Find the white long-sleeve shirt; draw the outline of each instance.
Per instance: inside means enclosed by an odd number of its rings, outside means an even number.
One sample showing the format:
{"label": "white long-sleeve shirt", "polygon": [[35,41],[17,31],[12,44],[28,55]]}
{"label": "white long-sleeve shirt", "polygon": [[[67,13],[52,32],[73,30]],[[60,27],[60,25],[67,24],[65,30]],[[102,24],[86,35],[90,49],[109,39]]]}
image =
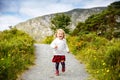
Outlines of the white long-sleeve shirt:
{"label": "white long-sleeve shirt", "polygon": [[[69,52],[69,49],[65,39],[59,40],[61,39],[57,38],[55,39],[54,39],[52,43],[50,45],[53,49],[54,55],[65,55],[65,53]],[[57,46],[57,49],[55,49],[55,46]]]}

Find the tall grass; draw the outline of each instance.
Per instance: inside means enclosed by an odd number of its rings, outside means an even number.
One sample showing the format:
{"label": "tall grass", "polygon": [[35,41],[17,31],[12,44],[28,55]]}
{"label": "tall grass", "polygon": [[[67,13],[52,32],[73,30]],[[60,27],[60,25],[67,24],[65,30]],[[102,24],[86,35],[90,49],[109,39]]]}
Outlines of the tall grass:
{"label": "tall grass", "polygon": [[34,47],[33,45],[34,41],[30,36],[25,33],[21,31],[19,31],[16,29],[10,29],[12,30],[7,30],[0,33],[0,80],[16,80],[17,76],[24,70],[28,68],[29,65],[33,64],[34,58]]}

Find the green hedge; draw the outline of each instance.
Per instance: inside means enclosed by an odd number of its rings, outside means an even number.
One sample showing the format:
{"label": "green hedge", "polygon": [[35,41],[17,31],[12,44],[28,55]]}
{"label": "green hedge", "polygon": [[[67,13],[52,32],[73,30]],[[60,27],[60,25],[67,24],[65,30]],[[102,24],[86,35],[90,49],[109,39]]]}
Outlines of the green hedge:
{"label": "green hedge", "polygon": [[10,29],[12,30],[7,30],[0,33],[0,80],[16,80],[16,79],[20,73],[24,70],[28,68],[29,65],[33,64],[34,58],[34,47],[33,45],[34,41],[30,36],[25,33],[21,31],[19,31],[16,29]]}

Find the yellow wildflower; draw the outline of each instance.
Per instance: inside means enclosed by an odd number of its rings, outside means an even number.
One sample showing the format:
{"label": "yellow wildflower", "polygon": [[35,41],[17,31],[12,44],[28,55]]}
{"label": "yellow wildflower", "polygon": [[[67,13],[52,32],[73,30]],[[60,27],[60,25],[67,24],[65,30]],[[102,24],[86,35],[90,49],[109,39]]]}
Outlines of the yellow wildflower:
{"label": "yellow wildflower", "polygon": [[105,72],[109,72],[109,68],[108,70]]}
{"label": "yellow wildflower", "polygon": [[4,58],[1,58],[1,60],[4,60]]}
{"label": "yellow wildflower", "polygon": [[12,54],[8,54],[9,58],[11,55]]}
{"label": "yellow wildflower", "polygon": [[96,57],[93,59],[96,60]]}
{"label": "yellow wildflower", "polygon": [[98,73],[99,73],[99,71],[95,72]]}
{"label": "yellow wildflower", "polygon": [[102,65],[106,65],[104,62]]}

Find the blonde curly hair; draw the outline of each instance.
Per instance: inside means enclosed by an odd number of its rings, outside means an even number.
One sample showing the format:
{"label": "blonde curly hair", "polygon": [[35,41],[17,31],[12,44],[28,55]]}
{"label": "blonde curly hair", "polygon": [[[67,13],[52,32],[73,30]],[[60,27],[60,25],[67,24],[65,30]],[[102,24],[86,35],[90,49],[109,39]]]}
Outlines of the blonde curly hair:
{"label": "blonde curly hair", "polygon": [[57,35],[58,32],[62,32],[63,34],[63,38],[65,38],[65,31],[62,29],[57,29],[55,35],[56,38],[57,36]]}

